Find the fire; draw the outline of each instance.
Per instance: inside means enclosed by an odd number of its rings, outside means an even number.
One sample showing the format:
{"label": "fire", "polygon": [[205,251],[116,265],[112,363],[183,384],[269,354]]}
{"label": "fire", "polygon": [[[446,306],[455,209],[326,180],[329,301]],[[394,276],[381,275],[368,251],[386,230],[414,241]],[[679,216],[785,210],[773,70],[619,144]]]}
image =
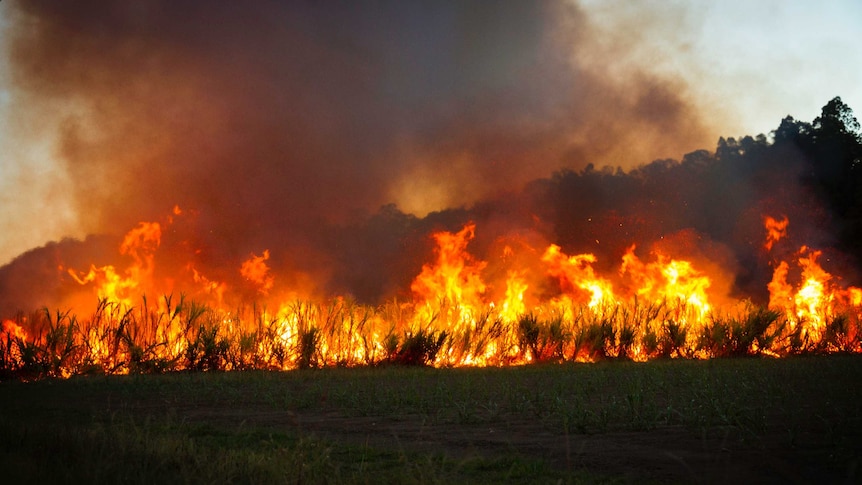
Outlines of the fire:
{"label": "fire", "polygon": [[446,300],[455,304],[467,304],[479,301],[486,288],[481,278],[481,272],[485,264],[474,260],[466,250],[468,244],[475,236],[475,224],[470,223],[457,233],[441,232],[435,234],[437,261],[433,264],[426,264],[411,286],[412,291],[425,301]]}
{"label": "fire", "polygon": [[252,253],[249,259],[243,262],[240,268],[240,272],[243,277],[256,285],[261,294],[266,295],[272,288],[274,284],[274,277],[269,274],[270,269],[265,262],[270,256],[269,250],[264,250],[262,255],[258,256]]}
{"label": "fire", "polygon": [[416,296],[417,302],[420,307],[419,321],[431,322],[442,317],[448,321],[446,325],[458,327],[469,324],[470,320],[482,306],[483,296],[486,290],[486,286],[482,278],[481,273],[486,264],[473,258],[466,250],[468,244],[475,236],[475,224],[469,223],[458,233],[440,232],[433,235],[436,245],[436,261],[432,264],[426,264],[411,285],[411,289]]}
{"label": "fire", "polygon": [[787,262],[781,261],[775,269],[773,275],[772,279],[768,285],[770,295],[769,308],[790,309],[795,302],[793,294],[793,287],[787,281],[788,274],[790,268]]}
{"label": "fire", "polygon": [[515,320],[521,315],[526,314],[526,306],[524,300],[525,294],[529,287],[525,280],[523,271],[509,270],[506,285],[505,299],[501,307],[500,314],[503,319],[510,322]]}
{"label": "fire", "polygon": [[649,301],[668,301],[681,310],[680,317],[683,323],[691,321],[702,323],[708,315],[711,309],[709,301],[708,290],[711,285],[710,278],[700,273],[689,261],[672,259],[662,254],[657,254],[657,261],[645,264],[634,254],[635,246],[631,246],[623,257],[623,264],[620,270],[621,274],[628,274],[636,284],[636,295]]}
{"label": "fire", "polygon": [[799,285],[795,288],[787,281],[791,266],[785,261],[780,262],[776,268],[769,286],[770,294],[770,307],[779,309],[785,312],[793,330],[798,326],[802,338],[815,341],[821,338],[828,320],[834,316],[837,299],[844,299],[853,306],[859,306],[859,289],[851,287],[844,291],[832,284],[832,275],[825,271],[817,261],[823,253],[803,246],[798,253],[797,264],[801,272]]}
{"label": "fire", "polygon": [[[823,269],[818,260],[823,255],[822,251],[803,246],[796,252],[795,267],[786,261],[777,261],[768,289],[770,294],[769,307],[782,312],[787,320],[793,345],[803,347],[814,348],[821,347],[828,331],[845,333],[844,342],[826,342],[826,348],[840,346],[847,347],[847,336],[856,334],[856,328],[833,328],[846,321],[847,313],[839,313],[849,311],[851,315],[858,316],[862,299],[862,290],[854,287],[841,288],[832,274]],[[772,228],[778,227],[781,237],[786,233],[788,222],[786,218],[778,222],[769,217],[765,217],[768,234],[768,241],[775,239]],[[766,248],[771,249],[772,245],[767,243]],[[793,281],[797,281],[794,287]]]}
{"label": "fire", "polygon": [[[744,300],[716,306],[713,301],[726,301],[728,295],[714,294],[713,278],[692,261],[655,250],[648,260],[637,257],[635,244],[624,250],[617,271],[601,275],[598,257],[592,253],[568,254],[559,246],[506,245],[496,258],[482,260],[469,250],[478,228],[470,222],[457,231],[440,231],[430,235],[435,245],[433,255],[410,284],[412,298],[370,308],[341,295],[327,300],[304,300],[274,296],[275,279],[269,248],[233,265],[234,275],[254,286],[258,300],[250,306],[237,305],[237,283],[203,274],[192,256],[171,278],[156,279],[172,268],[156,268],[165,225],[179,223],[181,212],[177,206],[165,223],[143,222],[124,236],[118,250],[129,262],[125,268],[91,265],[88,272],[67,270],[77,283],[89,286],[100,303],[91,317],[47,312],[3,320],[0,335],[0,374],[65,376],[95,368],[107,373],[154,372],[175,369],[287,369],[336,365],[368,365],[387,362],[444,366],[517,364],[547,360],[593,361],[608,358],[702,357],[758,354],[779,356],[806,351],[862,351],[857,338],[862,289],[840,286],[840,279],[821,267],[822,252],[803,246],[791,261],[774,260],[767,310]],[[764,217],[767,250],[788,234],[789,220]],[[148,300],[159,288],[178,289],[181,293]]]}
{"label": "fire", "polygon": [[771,251],[773,245],[786,236],[787,232],[787,227],[789,223],[789,220],[785,215],[779,220],[769,216],[764,216],[764,225],[767,232],[764,247],[767,251]]}
{"label": "fire", "polygon": [[583,290],[589,295],[588,307],[595,308],[603,302],[613,300],[612,285],[607,280],[597,277],[591,265],[596,262],[596,257],[591,254],[582,254],[569,257],[562,253],[560,247],[552,244],[547,249],[541,260],[549,266],[548,272],[552,276],[558,278],[564,291],[571,292],[576,288]]}
{"label": "fire", "polygon": [[143,275],[141,273],[149,274],[152,269],[154,251],[159,247],[161,240],[161,225],[157,222],[143,222],[126,234],[120,248],[120,253],[129,255],[134,258],[135,263],[130,269],[132,276],[139,277]]}
{"label": "fire", "polygon": [[132,306],[134,301],[132,293],[138,286],[138,281],[131,277],[121,277],[111,265],[107,265],[102,267],[91,266],[90,270],[85,274],[79,274],[70,268],[69,273],[80,285],[86,285],[90,283],[94,283],[96,287],[96,294],[100,300],[106,300],[126,306]]}
{"label": "fire", "polygon": [[799,251],[809,253],[800,257],[798,261],[802,270],[802,276],[803,282],[795,297],[794,301],[800,321],[810,321],[809,331],[814,338],[819,338],[825,326],[824,316],[832,313],[833,292],[827,292],[827,286],[832,276],[824,271],[816,261],[821,256],[821,251],[808,251],[805,247]]}
{"label": "fire", "polygon": [[23,328],[14,322],[10,320],[2,320],[2,330],[0,333],[9,337],[19,339],[26,339],[27,335]]}
{"label": "fire", "polygon": [[187,268],[191,271],[193,280],[196,283],[200,285],[200,287],[206,295],[211,295],[215,297],[215,306],[219,308],[223,307],[224,295],[228,288],[226,283],[212,280],[208,278],[199,272],[192,266],[189,265]]}
{"label": "fire", "polygon": [[153,272],[153,257],[160,244],[161,238],[161,225],[157,222],[143,222],[126,234],[119,248],[120,254],[131,256],[134,262],[125,270],[125,276],[121,276],[112,265],[97,267],[93,264],[87,273],[77,272],[73,269],[69,269],[68,273],[81,285],[94,284],[98,298],[130,308],[143,293],[141,290],[149,287],[152,283],[151,279]]}

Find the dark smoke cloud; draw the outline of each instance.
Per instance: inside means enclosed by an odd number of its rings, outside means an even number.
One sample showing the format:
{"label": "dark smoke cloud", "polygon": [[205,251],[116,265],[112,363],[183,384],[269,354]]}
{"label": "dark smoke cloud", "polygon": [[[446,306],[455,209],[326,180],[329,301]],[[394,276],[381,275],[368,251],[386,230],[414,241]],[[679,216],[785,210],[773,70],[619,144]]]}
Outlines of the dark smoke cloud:
{"label": "dark smoke cloud", "polygon": [[[370,301],[405,287],[428,251],[427,231],[478,218],[490,229],[475,242],[489,248],[494,235],[522,228],[554,241],[577,228],[539,205],[558,203],[544,194],[541,181],[523,185],[563,167],[579,170],[590,162],[632,168],[655,157],[678,154],[711,142],[706,124],[678,81],[635,70],[612,78],[589,51],[597,44],[589,19],[577,6],[553,2],[457,1],[346,3],[286,2],[74,2],[28,1],[11,8],[9,45],[14,81],[30,104],[68,102],[76,115],[63,118],[58,154],[71,179],[74,203],[87,233],[120,235],[140,221],[160,219],[175,205],[195,215],[184,219],[183,236],[197,264],[215,274],[235,272],[239,261],[269,248],[273,268],[308,277],[328,289],[348,290]],[[579,209],[577,199],[604,201],[603,194],[582,193],[554,213]]]}
{"label": "dark smoke cloud", "polygon": [[[645,135],[634,131],[646,124],[665,132],[672,149],[682,140],[704,142],[696,114],[672,83],[641,74],[628,84],[597,78],[596,71],[577,64],[577,44],[589,45],[587,20],[577,8],[542,2],[395,2],[314,5],[306,2],[239,4],[232,2],[152,2],[141,4],[86,2],[70,5],[39,1],[22,3],[12,22],[12,56],[16,81],[37,103],[40,98],[69,98],[89,107],[85,119],[66,119],[61,150],[75,184],[79,208],[95,231],[112,224],[128,225],[176,203],[218,213],[218,219],[243,226],[230,231],[269,232],[269,227],[343,218],[390,202],[402,185],[446,184],[441,202],[471,203],[489,193],[512,188],[557,168],[604,161],[601,154]],[[614,164],[632,165],[650,160],[614,160]]]}

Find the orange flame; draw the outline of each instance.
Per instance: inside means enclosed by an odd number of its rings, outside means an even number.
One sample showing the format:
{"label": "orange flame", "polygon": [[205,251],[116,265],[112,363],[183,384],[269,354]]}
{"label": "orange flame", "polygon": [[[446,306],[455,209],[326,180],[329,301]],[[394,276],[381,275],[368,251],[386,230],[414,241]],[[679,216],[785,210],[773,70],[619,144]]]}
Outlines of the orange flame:
{"label": "orange flame", "polygon": [[576,288],[583,290],[589,294],[588,307],[594,308],[604,301],[610,301],[614,298],[611,284],[607,280],[597,277],[591,265],[597,260],[593,254],[582,254],[569,257],[562,253],[560,247],[553,244],[547,248],[541,260],[549,266],[548,273],[552,276],[558,278],[563,289],[567,293],[571,292]]}
{"label": "orange flame", "polygon": [[27,339],[27,334],[23,328],[14,322],[10,320],[2,320],[2,333],[10,336],[14,338],[23,339]]}
{"label": "orange flame", "polygon": [[270,269],[265,262],[270,256],[269,250],[265,250],[260,257],[252,253],[249,259],[243,262],[239,271],[243,277],[258,286],[258,291],[265,296],[272,288],[274,284],[274,277],[269,274]]}
{"label": "orange flame", "polygon": [[475,236],[475,224],[469,223],[458,233],[438,232],[433,235],[437,245],[435,250],[437,258],[434,264],[424,264],[421,273],[416,277],[411,285],[411,289],[423,307],[421,319],[429,321],[434,319],[441,306],[452,307],[457,314],[458,320],[468,319],[481,304],[486,287],[480,273],[487,264],[476,260],[465,250],[468,244]]}
{"label": "orange flame", "polygon": [[[772,280],[768,287],[770,294],[770,307],[782,310],[786,313],[792,327],[802,324],[801,335],[817,341],[821,337],[827,321],[834,313],[833,303],[838,295],[845,292],[835,287],[830,283],[832,276],[821,267],[817,260],[823,253],[803,246],[800,250],[797,262],[801,271],[801,280],[797,290],[787,281],[790,265],[782,260],[775,269]],[[846,292],[852,301],[859,293],[852,288]]]}
{"label": "orange flame", "polygon": [[767,232],[766,235],[766,240],[764,244],[765,251],[771,251],[773,245],[779,241],[787,235],[787,228],[790,220],[785,216],[784,216],[779,220],[769,216],[764,216],[764,225]]}
{"label": "orange flame", "polygon": [[[185,263],[186,284],[205,304],[165,296],[154,306],[141,297],[154,289],[155,255],[161,244],[163,224],[141,223],[125,235],[118,251],[132,260],[126,269],[92,265],[88,273],[67,270],[78,283],[91,286],[100,300],[100,308],[89,321],[44,317],[39,322],[2,320],[0,365],[22,366],[21,342],[48,331],[76,332],[71,347],[83,360],[77,364],[66,364],[69,355],[54,355],[48,361],[63,363],[52,375],[69,375],[82,365],[98,365],[112,373],[135,372],[170,365],[193,369],[262,367],[280,369],[320,365],[361,365],[384,361],[421,362],[438,366],[515,364],[550,359],[592,361],[613,356],[641,360],[659,356],[696,356],[722,355],[715,345],[733,337],[741,321],[717,322],[742,305],[725,305],[714,310],[712,302],[713,280],[690,261],[655,251],[651,261],[641,260],[630,245],[622,256],[618,272],[607,276],[599,275],[597,256],[588,253],[569,255],[553,243],[540,252],[524,243],[517,252],[506,244],[497,260],[483,261],[467,251],[477,227],[471,222],[457,232],[434,232],[434,256],[411,283],[413,299],[372,308],[339,296],[328,302],[280,300],[271,296],[276,279],[267,263],[272,253],[267,249],[239,263],[239,276],[252,283],[265,304],[254,307],[252,315],[224,310],[225,299],[236,289],[197,270],[194,263]],[[777,261],[768,287],[771,313],[757,314],[770,328],[760,330],[767,338],[732,348],[733,352],[785,355],[797,348],[862,351],[858,341],[858,319],[862,317],[862,288],[840,287],[840,279],[820,267],[821,252],[803,246],[793,261]],[[785,236],[789,222],[764,217],[768,249]],[[176,207],[168,223],[181,212]]]}
{"label": "orange flame", "polygon": [[[841,288],[834,276],[822,268],[818,260],[822,255],[822,251],[803,246],[798,250],[794,268],[786,261],[777,261],[768,289],[770,294],[769,307],[779,311],[786,316],[791,333],[797,341],[797,345],[812,347],[817,346],[824,336],[830,323],[843,320],[846,316],[847,308],[855,308],[854,313],[859,316],[859,307],[862,303],[862,290],[854,287]],[[767,230],[767,250],[772,247],[772,243],[785,236],[788,222],[785,217],[781,222],[765,216],[764,220]],[[850,335],[855,335],[855,328],[845,329]],[[791,281],[796,281],[793,275],[798,275],[798,282],[795,286]]]}
{"label": "orange flame", "polygon": [[629,275],[635,283],[637,289],[635,294],[649,301],[667,301],[684,309],[692,309],[695,313],[679,314],[681,324],[693,320],[703,323],[711,308],[707,291],[711,284],[710,278],[702,274],[688,261],[671,259],[662,254],[657,254],[657,261],[645,264],[634,254],[635,246],[631,246],[623,257],[623,264],[619,273]]}
{"label": "orange flame", "polygon": [[526,313],[526,306],[524,300],[525,294],[529,287],[524,278],[523,272],[511,270],[508,274],[506,285],[505,299],[501,307],[500,314],[505,321],[511,322],[517,320],[518,317]]}
{"label": "orange flame", "polygon": [[133,306],[134,301],[142,295],[144,290],[151,286],[152,281],[154,252],[158,249],[161,239],[161,225],[156,222],[142,222],[126,234],[119,248],[120,254],[132,256],[133,262],[125,271],[125,276],[121,276],[111,264],[100,267],[93,265],[87,273],[79,272],[69,268],[68,272],[79,284],[84,285],[91,283],[95,283],[95,292],[100,300],[104,300],[127,307]]}
{"label": "orange flame", "polygon": [[221,308],[223,305],[224,295],[228,288],[226,283],[211,280],[199,272],[189,264],[189,269],[191,270],[193,279],[194,282],[200,285],[205,294],[210,295],[214,295],[216,299],[215,303],[217,307]]}

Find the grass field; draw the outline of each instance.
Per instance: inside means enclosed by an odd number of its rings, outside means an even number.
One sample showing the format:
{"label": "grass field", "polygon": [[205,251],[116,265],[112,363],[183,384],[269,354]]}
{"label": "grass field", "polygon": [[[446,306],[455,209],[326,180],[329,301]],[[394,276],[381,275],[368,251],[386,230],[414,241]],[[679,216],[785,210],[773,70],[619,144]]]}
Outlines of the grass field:
{"label": "grass field", "polygon": [[159,375],[89,376],[0,384],[0,475],[4,483],[622,483],[856,482],[862,479],[862,357],[858,354],[767,359],[757,358],[543,365],[518,367],[441,369],[391,366],[278,372],[194,372]]}

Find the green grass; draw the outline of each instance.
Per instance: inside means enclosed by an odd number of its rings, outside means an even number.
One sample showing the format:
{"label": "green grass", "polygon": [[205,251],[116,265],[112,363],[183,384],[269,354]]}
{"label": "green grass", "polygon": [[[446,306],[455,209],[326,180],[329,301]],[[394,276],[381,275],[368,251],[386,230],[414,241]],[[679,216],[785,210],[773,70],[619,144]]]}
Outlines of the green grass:
{"label": "green grass", "polygon": [[750,481],[842,481],[862,477],[862,355],[835,355],[771,359],[657,360],[646,363],[552,364],[519,367],[438,369],[394,366],[293,371],[196,372],[121,376],[98,375],[0,384],[0,468],[5,483],[582,483],[711,481],[720,472],[722,477]]}

